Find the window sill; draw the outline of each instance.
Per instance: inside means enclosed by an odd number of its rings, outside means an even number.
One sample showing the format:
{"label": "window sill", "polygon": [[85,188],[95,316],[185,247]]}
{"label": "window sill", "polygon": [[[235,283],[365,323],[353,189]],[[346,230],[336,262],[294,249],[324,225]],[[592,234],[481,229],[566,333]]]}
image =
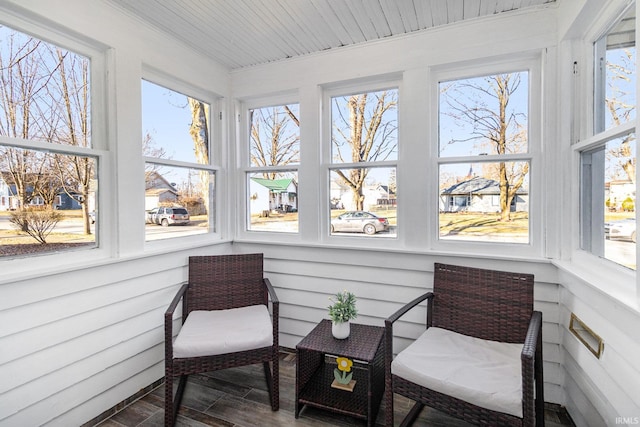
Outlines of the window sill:
{"label": "window sill", "polygon": [[[184,251],[188,251],[196,248],[219,245],[233,242],[228,239],[222,239],[212,240],[210,234],[208,239],[184,239],[179,243],[174,240],[169,244],[159,244],[151,249],[147,248],[142,252],[119,256],[111,256],[109,251],[105,248],[97,248],[89,250],[68,251],[35,257],[9,258],[0,261],[2,265],[2,272],[0,276],[0,285],[20,281],[25,281],[31,279],[40,279],[45,276],[65,273],[115,264]],[[165,242],[173,239],[164,239]]]}
{"label": "window sill", "polygon": [[640,299],[637,286],[636,272],[625,268],[582,251],[575,251],[572,261],[564,261],[554,260],[553,264],[560,270],[560,276],[564,272],[574,277],[581,283],[577,284],[575,280],[561,284],[572,293],[579,295],[584,293],[582,285],[606,298],[619,303],[640,314]]}

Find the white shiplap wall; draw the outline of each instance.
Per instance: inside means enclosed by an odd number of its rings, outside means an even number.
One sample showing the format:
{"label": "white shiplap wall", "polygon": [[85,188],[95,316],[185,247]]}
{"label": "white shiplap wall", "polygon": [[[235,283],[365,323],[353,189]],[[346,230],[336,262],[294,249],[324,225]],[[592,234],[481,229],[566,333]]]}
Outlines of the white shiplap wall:
{"label": "white shiplap wall", "polygon": [[[292,247],[264,244],[234,243],[234,252],[261,252],[265,254],[265,273],[274,286],[281,302],[280,311],[280,345],[292,348],[321,320],[327,318],[327,307],[330,303],[329,297],[341,290],[348,289],[357,295],[358,323],[384,326],[384,319],[392,314],[410,300],[432,289],[433,279],[433,262],[441,262],[513,271],[525,271],[535,275],[534,308],[543,312],[543,323],[545,386],[545,401],[558,403],[562,402],[562,378],[560,336],[557,322],[559,317],[559,288],[556,282],[556,268],[549,263],[539,262],[505,261],[474,259],[440,255],[436,256],[417,253],[390,253],[382,251],[356,251],[345,249],[296,246]],[[427,314],[423,307],[412,311],[394,326],[394,351],[400,351],[419,335]]]}
{"label": "white shiplap wall", "polygon": [[[575,424],[593,427],[620,424],[615,421],[620,417],[635,421],[640,415],[640,363],[640,340],[638,340],[640,327],[640,317],[635,310],[615,300],[569,270],[560,267],[559,282],[563,284],[559,301],[559,315],[558,324],[561,334],[561,342],[563,350],[563,364],[566,379],[565,383],[567,406],[576,408],[573,414]],[[569,330],[570,313],[575,313],[584,323],[604,340],[604,350],[598,360]]]}
{"label": "white shiplap wall", "polygon": [[142,257],[55,274],[0,284],[2,299],[0,306],[0,373],[3,379],[0,383],[0,426],[14,426],[50,424],[65,426],[82,424],[162,377],[164,370],[164,341],[163,314],[179,286],[187,277],[186,263],[188,255],[224,253],[230,250],[228,245],[220,245],[214,248],[185,250],[169,254]]}

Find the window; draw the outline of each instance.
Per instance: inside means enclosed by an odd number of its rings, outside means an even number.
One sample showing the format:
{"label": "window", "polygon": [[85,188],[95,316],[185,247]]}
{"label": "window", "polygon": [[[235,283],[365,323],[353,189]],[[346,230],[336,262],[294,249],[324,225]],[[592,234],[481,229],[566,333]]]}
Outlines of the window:
{"label": "window", "polygon": [[637,160],[635,123],[636,89],[635,6],[631,6],[607,32],[594,43],[594,136],[587,140],[578,142],[574,148],[580,152],[580,245],[583,250],[632,270],[636,270],[636,170]]}
{"label": "window", "polygon": [[145,233],[147,241],[200,234],[214,230],[214,217],[213,212],[215,188],[215,171],[211,164],[211,131],[210,127],[211,107],[208,103],[147,81],[142,80],[142,96],[143,124],[142,147],[145,164]]}
{"label": "window", "polygon": [[440,81],[438,88],[439,125],[438,129],[439,165],[439,236],[441,240],[461,240],[485,242],[530,243],[530,223],[529,219],[531,154],[529,128],[529,96],[530,80],[529,71],[521,70],[506,73],[444,81]]}
{"label": "window", "polygon": [[91,222],[91,213],[97,209],[99,165],[100,152],[92,144],[90,60],[86,57],[5,26],[0,26],[0,169],[0,256],[7,257],[29,256],[73,249],[96,248],[95,226]]}
{"label": "window", "polygon": [[594,133],[599,133],[610,128],[634,121],[636,117],[636,60],[635,37],[635,8],[631,6],[621,19],[602,37],[594,43],[595,71],[594,100]]}
{"label": "window", "polygon": [[[331,138],[329,186],[330,225],[331,235],[381,237],[397,237],[397,195],[396,174],[398,155],[398,88],[390,88],[368,92],[359,92],[331,97]],[[355,211],[357,215],[348,214]]]}
{"label": "window", "polygon": [[246,174],[248,201],[248,230],[290,233],[297,233],[299,228],[298,217],[298,167],[300,163],[300,137],[299,104],[293,103],[249,109],[250,170]]}

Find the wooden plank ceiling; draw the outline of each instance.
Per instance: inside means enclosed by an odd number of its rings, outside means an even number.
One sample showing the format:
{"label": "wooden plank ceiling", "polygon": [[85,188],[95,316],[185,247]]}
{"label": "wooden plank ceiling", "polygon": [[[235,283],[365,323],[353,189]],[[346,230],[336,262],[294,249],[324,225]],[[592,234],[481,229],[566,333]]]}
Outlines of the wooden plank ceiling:
{"label": "wooden plank ceiling", "polygon": [[557,0],[104,0],[109,4],[171,35],[199,52],[232,69],[236,69],[265,63],[422,30],[463,20],[555,3]]}

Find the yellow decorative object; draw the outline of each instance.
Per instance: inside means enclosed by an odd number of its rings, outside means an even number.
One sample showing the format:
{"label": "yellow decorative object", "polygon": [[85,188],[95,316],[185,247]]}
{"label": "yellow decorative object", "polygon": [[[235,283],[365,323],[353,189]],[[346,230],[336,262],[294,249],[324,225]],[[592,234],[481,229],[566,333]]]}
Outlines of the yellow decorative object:
{"label": "yellow decorative object", "polygon": [[353,391],[356,381],[352,379],[354,373],[350,371],[353,365],[353,361],[347,358],[343,357],[337,357],[336,359],[337,367],[334,371],[334,380],[331,385],[334,389],[335,388],[347,391]]}
{"label": "yellow decorative object", "polygon": [[350,372],[351,368],[353,364],[352,360],[342,357],[338,357],[336,360],[337,364],[337,368],[341,371],[346,372]]}

